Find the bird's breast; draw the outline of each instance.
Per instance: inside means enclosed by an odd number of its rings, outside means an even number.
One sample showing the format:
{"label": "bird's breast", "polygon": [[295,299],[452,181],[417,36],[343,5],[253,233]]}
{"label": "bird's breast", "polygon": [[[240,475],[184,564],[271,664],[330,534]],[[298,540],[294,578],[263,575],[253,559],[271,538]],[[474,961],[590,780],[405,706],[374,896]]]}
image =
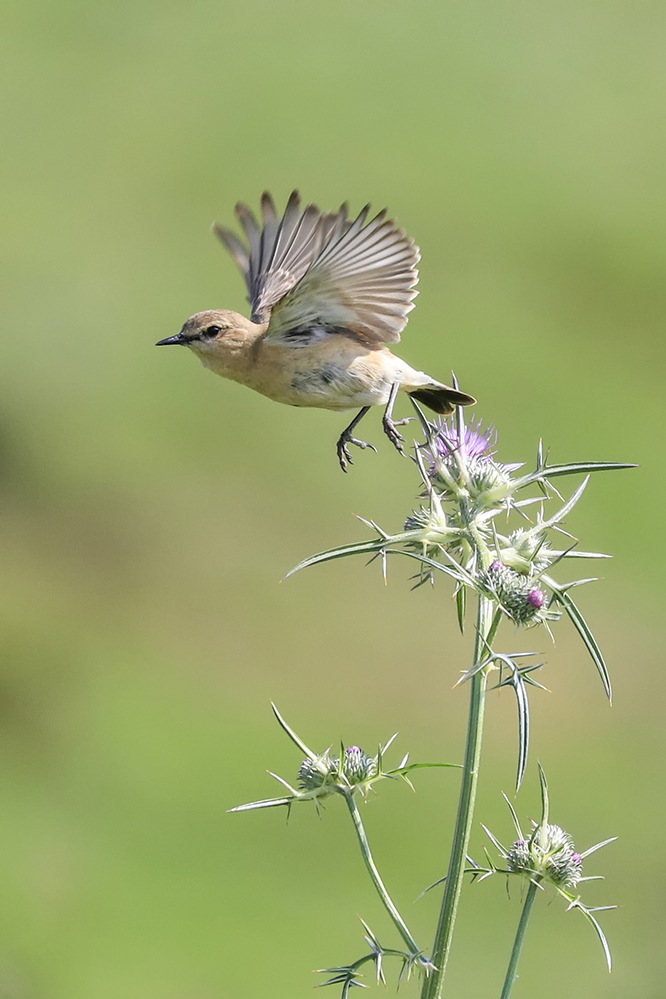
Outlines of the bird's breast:
{"label": "bird's breast", "polygon": [[263,343],[257,352],[251,375],[252,387],[271,398],[289,405],[341,410],[385,403],[395,378],[395,358],[387,349],[371,349],[341,336],[335,336],[322,343],[296,349],[284,345]]}

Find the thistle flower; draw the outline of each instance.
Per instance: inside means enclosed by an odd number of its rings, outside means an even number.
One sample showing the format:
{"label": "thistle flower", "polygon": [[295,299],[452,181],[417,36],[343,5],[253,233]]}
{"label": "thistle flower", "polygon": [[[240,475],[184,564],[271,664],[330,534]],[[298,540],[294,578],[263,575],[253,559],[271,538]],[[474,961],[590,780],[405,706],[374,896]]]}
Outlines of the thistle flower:
{"label": "thistle flower", "polygon": [[388,778],[400,778],[412,786],[407,774],[414,770],[429,767],[450,767],[456,764],[424,763],[408,764],[408,753],[397,768],[384,770],[384,755],[396,738],[395,734],[384,746],[379,747],[376,757],[371,757],[359,746],[342,747],[340,756],[331,755],[330,748],[320,755],[313,752],[287,724],[281,716],[276,707],[271,705],[279,725],[305,755],[297,774],[297,788],[292,787],[285,779],[269,771],[290,793],[278,798],[265,799],[241,805],[229,810],[235,812],[286,805],[289,810],[293,803],[299,801],[314,801],[317,806],[322,799],[338,794],[351,800],[358,791],[364,798],[376,781]]}
{"label": "thistle flower", "polygon": [[344,748],[342,759],[332,756],[327,752],[314,760],[309,757],[304,760],[299,768],[297,781],[300,789],[309,793],[326,787],[330,794],[334,789],[331,785],[341,784],[353,787],[367,783],[377,775],[377,760],[369,756],[358,746]]}
{"label": "thistle flower", "polygon": [[554,619],[561,616],[557,613],[544,608],[547,602],[547,596],[540,587],[537,580],[506,566],[501,560],[495,560],[485,572],[483,578],[492,596],[496,598],[505,613],[519,625],[534,625],[548,619]]}
{"label": "thistle flower", "polygon": [[448,459],[455,456],[456,452],[466,461],[492,458],[497,453],[493,448],[497,441],[497,430],[491,423],[485,430],[481,428],[483,422],[480,417],[474,425],[472,416],[472,423],[468,426],[461,429],[457,426],[455,420],[439,419],[435,424],[436,435],[434,441],[436,452],[443,459]]}
{"label": "thistle flower", "polygon": [[[529,726],[527,685],[541,686],[528,676],[534,667],[519,669],[495,648],[495,637],[503,615],[520,627],[544,626],[566,614],[578,633],[601,678],[607,697],[611,700],[611,684],[604,657],[590,628],[571,595],[572,588],[593,580],[588,577],[561,584],[550,572],[562,559],[595,559],[611,557],[601,553],[578,550],[576,541],[564,550],[557,550],[548,543],[553,532],[567,533],[562,526],[586,490],[590,473],[566,500],[550,481],[565,476],[636,467],[617,462],[581,462],[549,465],[540,441],[534,471],[513,475],[523,464],[499,462],[496,457],[497,434],[493,426],[484,427],[480,418],[466,427],[462,408],[452,417],[432,424],[416,406],[425,441],[416,445],[414,459],[422,479],[422,505],[406,518],[403,532],[391,534],[371,520],[358,518],[376,533],[370,540],[339,546],[307,558],[286,575],[317,564],[352,555],[369,555],[371,562],[378,558],[386,581],[388,556],[401,555],[417,562],[414,588],[443,574],[453,582],[459,629],[464,630],[469,595],[476,593],[479,609],[486,602],[488,628],[472,665],[459,682],[487,673],[503,661],[512,669],[508,682],[514,688],[518,704],[520,744],[518,786],[526,763]],[[550,517],[545,518],[544,507],[555,495],[563,502]],[[521,516],[530,525],[503,527],[504,513],[507,519]],[[540,493],[517,498],[520,491],[530,488]]]}
{"label": "thistle flower", "polygon": [[504,464],[493,460],[496,452],[493,448],[497,441],[497,433],[492,424],[483,430],[481,419],[467,427],[458,425],[454,419],[441,419],[434,425],[429,447],[428,472],[432,483],[444,499],[457,499],[464,493],[475,499],[490,491],[509,484],[511,472],[521,467],[521,464]]}
{"label": "thistle flower", "polygon": [[568,903],[568,910],[579,909],[593,926],[603,947],[609,969],[611,965],[610,951],[604,933],[593,913],[612,908],[616,906],[588,907],[581,902],[580,897],[572,892],[583,881],[597,879],[583,877],[583,860],[589,855],[614,841],[615,837],[600,842],[582,853],[576,851],[572,836],[560,826],[549,822],[549,804],[548,787],[543,769],[539,763],[542,804],[542,815],[539,823],[533,823],[534,829],[529,837],[523,834],[517,815],[508,798],[504,795],[518,836],[509,849],[505,849],[493,834],[484,826],[485,831],[508,866],[504,872],[491,863],[486,869],[474,864],[470,871],[475,879],[481,881],[497,873],[520,876],[529,881],[531,894],[544,883],[550,883]]}
{"label": "thistle flower", "polygon": [[342,773],[350,785],[358,785],[363,784],[371,780],[377,773],[377,759],[369,757],[358,745],[345,748],[342,766]]}
{"label": "thistle flower", "polygon": [[532,836],[529,840],[518,839],[507,852],[507,861],[510,872],[540,878],[562,888],[575,887],[582,877],[582,856],[575,852],[573,838],[559,826],[551,824],[544,826],[536,826]]}
{"label": "thistle flower", "polygon": [[553,551],[546,539],[547,535],[545,530],[534,531],[534,529],[517,528],[509,534],[505,546],[501,548],[501,561],[516,571],[525,573],[540,572],[546,571],[558,557],[558,553]]}
{"label": "thistle flower", "polygon": [[298,771],[297,782],[300,789],[306,792],[311,792],[322,788],[327,784],[334,783],[339,771],[339,760],[326,754],[314,760],[308,757],[301,764]]}
{"label": "thistle flower", "polygon": [[365,796],[373,783],[383,778],[401,778],[411,786],[407,772],[426,767],[453,766],[449,764],[408,764],[408,753],[398,767],[390,770],[383,770],[383,756],[396,737],[392,737],[384,747],[380,746],[376,757],[370,757],[359,745],[343,746],[340,757],[332,756],[329,750],[319,755],[315,754],[286,723],[274,705],[271,705],[279,725],[306,757],[300,765],[298,773],[298,790],[292,787],[282,778],[272,774],[291,793],[282,797],[252,802],[232,808],[230,812],[239,812],[285,805],[289,811],[295,801],[313,801],[318,809],[322,798],[334,794],[340,795],[344,800],[351,816],[365,865],[381,900],[408,949],[384,948],[365,922],[366,938],[371,947],[371,952],[352,964],[320,970],[333,976],[323,985],[342,984],[345,998],[353,985],[359,986],[359,968],[371,961],[375,964],[378,981],[384,981],[383,962],[386,957],[398,957],[402,963],[402,971],[409,976],[416,967],[427,975],[436,970],[435,966],[416,942],[390,896],[376,866],[359,809],[356,791]]}

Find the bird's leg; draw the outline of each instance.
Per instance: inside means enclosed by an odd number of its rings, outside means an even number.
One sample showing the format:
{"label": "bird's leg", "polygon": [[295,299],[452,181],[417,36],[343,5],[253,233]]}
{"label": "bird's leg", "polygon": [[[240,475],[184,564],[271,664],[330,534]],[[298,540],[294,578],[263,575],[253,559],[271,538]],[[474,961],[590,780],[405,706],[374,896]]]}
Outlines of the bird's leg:
{"label": "bird's leg", "polygon": [[342,433],[337,443],[337,452],[342,471],[347,472],[347,464],[354,464],[347,444],[353,444],[363,449],[370,448],[376,452],[376,448],[367,442],[358,439],[353,436],[353,431],[360,421],[367,413],[371,407],[367,406],[362,408],[345,430]]}
{"label": "bird's leg", "polygon": [[396,428],[405,425],[412,419],[408,418],[396,422],[392,418],[395,404],[400,387],[400,383],[396,382],[392,386],[388,401],[382,421],[384,430],[389,439],[399,452],[404,455],[402,444],[405,440]]}

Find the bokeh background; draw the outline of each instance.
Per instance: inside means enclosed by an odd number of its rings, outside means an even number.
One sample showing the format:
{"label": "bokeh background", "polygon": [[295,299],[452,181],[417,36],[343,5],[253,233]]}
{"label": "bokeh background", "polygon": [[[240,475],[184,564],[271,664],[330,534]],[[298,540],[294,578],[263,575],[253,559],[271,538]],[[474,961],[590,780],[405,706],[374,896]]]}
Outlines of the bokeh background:
{"label": "bokeh background", "polygon": [[[587,900],[622,905],[602,917],[617,961],[610,977],[590,926],[555,899],[538,899],[515,997],[663,997],[664,672],[662,660],[664,279],[664,8],[655,2],[458,0],[226,0],[7,0],[2,10],[2,249],[0,717],[0,996],[4,999],[203,999],[307,996],[316,980],[310,969],[354,960],[363,950],[359,913],[389,943],[393,934],[364,874],[347,817],[334,802],[321,822],[310,809],[228,816],[226,808],[277,791],[265,768],[293,777],[300,758],[271,718],[271,698],[307,741],[320,750],[341,738],[370,748],[399,729],[395,758],[460,760],[468,694],[451,686],[470,660],[471,639],[457,635],[447,584],[410,593],[407,567],[395,563],[385,588],[377,567],[347,560],[279,582],[290,566],[316,550],[367,536],[355,513],[398,529],[414,503],[417,484],[412,463],[398,459],[370,417],[363,427],[380,452],[359,454],[351,474],[342,476],[333,452],[342,417],[287,409],[212,376],[184,351],[157,352],[152,345],[201,308],[245,306],[241,276],[208,229],[214,220],[230,223],[237,198],[255,203],[266,186],[283,202],[294,185],[323,206],[387,204],[422,247],[421,295],[400,349],[405,359],[446,379],[451,367],[500,431],[500,459],[532,461],[540,435],[557,458],[640,461],[640,470],[595,478],[568,525],[587,547],[616,554],[579,600],[609,658],[616,698],[609,709],[592,663],[566,623],[527,639],[549,661],[542,677],[553,692],[533,697],[532,764],[516,806],[524,817],[538,814],[537,757],[550,775],[554,819],[570,829],[581,848],[614,834],[621,838],[587,865],[608,880],[586,887]],[[439,899],[413,899],[445,869],[457,791],[456,773],[427,771],[409,788],[385,784],[364,812],[378,861],[417,938],[429,946]],[[465,891],[446,993],[464,999],[498,995],[520,906],[499,879]],[[516,754],[515,705],[506,692],[490,697],[478,816],[506,839],[511,826],[499,791],[512,791]],[[472,849],[480,857],[484,837],[477,822]],[[526,644],[506,630],[505,648]]]}

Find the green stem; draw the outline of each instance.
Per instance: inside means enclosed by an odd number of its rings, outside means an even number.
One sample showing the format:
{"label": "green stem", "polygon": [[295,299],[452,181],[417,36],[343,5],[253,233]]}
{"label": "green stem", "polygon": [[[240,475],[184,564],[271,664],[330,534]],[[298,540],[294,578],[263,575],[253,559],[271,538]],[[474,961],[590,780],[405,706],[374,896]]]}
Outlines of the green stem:
{"label": "green stem", "polygon": [[[425,979],[422,991],[422,999],[440,999],[448,960],[465,869],[476,796],[481,749],[487,679],[487,671],[483,670],[472,677],[466,750],[455,831],[432,957],[436,970]],[[480,594],[478,600],[477,631],[474,652],[474,664],[487,657],[487,645],[491,644],[500,621],[500,615],[493,616],[493,601]]]}
{"label": "green stem", "polygon": [[531,913],[538,886],[536,881],[531,881],[525,900],[512,951],[500,999],[509,999],[515,981],[517,977],[517,968],[527,927]]}
{"label": "green stem", "polygon": [[392,900],[382,880],[373,858],[365,830],[356,801],[352,792],[344,794],[354,824],[364,860],[369,873],[379,895],[401,936],[412,954],[417,954],[421,951],[408,929]]}

